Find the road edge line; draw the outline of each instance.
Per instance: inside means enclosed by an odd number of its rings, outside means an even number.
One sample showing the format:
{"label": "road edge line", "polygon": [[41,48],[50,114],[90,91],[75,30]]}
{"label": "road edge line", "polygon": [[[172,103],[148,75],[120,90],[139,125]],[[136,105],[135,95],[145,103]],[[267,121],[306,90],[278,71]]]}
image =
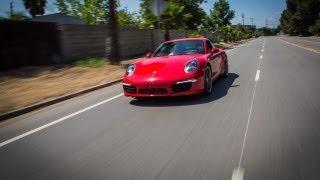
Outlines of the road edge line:
{"label": "road edge line", "polygon": [[9,144],[13,142],[23,138],[37,132],[47,128],[58,123],[68,119],[72,117],[87,111],[92,109],[103,104],[113,100],[124,95],[123,93],[117,95],[107,99],[95,104],[80,110],[53,121],[47,124],[41,126],[32,130],[26,132],[14,137],[9,139],[2,142],[0,142],[0,148]]}
{"label": "road edge line", "polygon": [[85,89],[79,91],[74,93],[72,93],[58,97],[41,102],[28,106],[20,108],[16,110],[11,111],[3,114],[0,114],[0,121],[2,121],[19,116],[36,110],[61,102],[86,94],[90,92],[104,88],[115,84],[121,82],[122,79],[118,79],[113,81],[112,81],[99,85],[95,86]]}
{"label": "road edge line", "polygon": [[314,49],[307,47],[305,47],[301,45],[295,43],[289,42],[281,38],[277,38],[280,40],[286,43],[300,48],[314,53],[319,54],[320,54],[320,51],[318,51]]}

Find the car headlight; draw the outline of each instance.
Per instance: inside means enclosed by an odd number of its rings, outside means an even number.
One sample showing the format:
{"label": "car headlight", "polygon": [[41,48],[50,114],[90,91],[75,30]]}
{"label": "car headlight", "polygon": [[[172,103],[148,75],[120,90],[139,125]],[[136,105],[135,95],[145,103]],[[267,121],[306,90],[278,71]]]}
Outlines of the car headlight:
{"label": "car headlight", "polygon": [[198,60],[196,59],[192,59],[192,60],[188,62],[185,66],[184,70],[186,73],[190,73],[196,71],[198,69],[199,65]]}
{"label": "car headlight", "polygon": [[126,75],[128,75],[128,76],[132,75],[135,70],[135,66],[136,68],[135,64],[131,64],[127,67],[126,71]]}

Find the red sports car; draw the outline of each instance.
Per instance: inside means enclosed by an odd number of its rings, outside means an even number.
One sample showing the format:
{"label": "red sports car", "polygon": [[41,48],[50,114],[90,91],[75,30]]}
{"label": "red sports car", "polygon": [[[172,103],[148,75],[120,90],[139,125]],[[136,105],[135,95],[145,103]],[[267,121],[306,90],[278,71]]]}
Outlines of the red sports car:
{"label": "red sports car", "polygon": [[129,65],[124,76],[122,81],[123,83],[124,94],[127,96],[139,98],[140,97],[179,96],[201,94],[212,94],[212,82],[216,80],[220,76],[227,77],[228,73],[228,61],[226,53],[221,49],[215,48],[209,40],[205,38],[185,38],[168,41],[163,43],[156,49],[154,53],[148,53],[146,58],[140,59],[135,63]]}

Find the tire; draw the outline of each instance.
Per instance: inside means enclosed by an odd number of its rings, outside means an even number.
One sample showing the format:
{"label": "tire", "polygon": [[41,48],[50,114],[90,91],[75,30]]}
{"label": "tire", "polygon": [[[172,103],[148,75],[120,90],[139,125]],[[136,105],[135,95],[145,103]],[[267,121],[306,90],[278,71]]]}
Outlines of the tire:
{"label": "tire", "polygon": [[223,78],[227,78],[228,76],[228,65],[227,61],[225,61],[224,66],[224,72],[222,76]]}
{"label": "tire", "polygon": [[212,72],[209,66],[207,66],[205,70],[204,77],[204,94],[207,95],[211,95],[213,91],[212,75]]}

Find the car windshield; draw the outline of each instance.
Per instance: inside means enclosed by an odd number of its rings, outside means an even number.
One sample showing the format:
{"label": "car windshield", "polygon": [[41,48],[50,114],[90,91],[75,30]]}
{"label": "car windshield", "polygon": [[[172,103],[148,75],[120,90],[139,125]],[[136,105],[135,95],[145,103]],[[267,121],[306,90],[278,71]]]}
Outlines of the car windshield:
{"label": "car windshield", "polygon": [[203,42],[199,40],[186,40],[184,41],[179,41],[163,43],[155,52],[153,55],[154,57],[167,56],[179,55],[198,54],[204,54],[204,49]]}

